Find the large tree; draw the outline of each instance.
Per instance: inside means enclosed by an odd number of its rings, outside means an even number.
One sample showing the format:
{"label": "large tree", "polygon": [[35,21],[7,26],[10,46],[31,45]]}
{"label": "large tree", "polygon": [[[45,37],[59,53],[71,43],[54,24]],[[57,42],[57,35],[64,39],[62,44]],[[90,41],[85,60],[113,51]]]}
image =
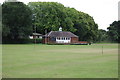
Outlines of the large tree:
{"label": "large tree", "polygon": [[51,31],[52,30],[54,31],[59,29],[60,26],[64,29],[62,30],[69,31],[67,30],[72,31],[74,30],[72,21],[71,20],[67,15],[65,9],[64,5],[58,3],[52,2],[30,2],[28,6],[30,7],[33,13],[33,26],[37,28],[37,32],[44,34],[45,34],[45,30],[49,30],[47,32]]}
{"label": "large tree", "polygon": [[77,9],[67,7],[63,7],[65,6],[59,3],[53,2],[32,2],[27,5],[31,8],[31,9],[33,13],[33,23],[34,27],[38,28],[37,29],[37,32],[44,34],[45,34],[45,30],[47,30],[47,32],[52,31],[50,30],[57,31],[60,26],[62,27],[64,31],[70,31],[74,33],[79,36],[80,40],[95,41],[97,38],[98,25],[95,23],[93,18],[87,14],[76,10]]}
{"label": "large tree", "polygon": [[110,27],[106,28],[108,29],[108,34],[110,39],[114,42],[120,42],[120,21],[114,21],[111,25],[110,23]]}
{"label": "large tree", "polygon": [[103,42],[108,41],[108,35],[106,30],[100,29],[98,31],[98,39],[97,37],[98,41],[97,39],[98,42]]}
{"label": "large tree", "polygon": [[21,2],[4,2],[2,5],[2,26],[3,30],[2,32],[3,34],[3,38],[13,39],[15,40],[20,39],[27,38],[30,33],[32,33],[32,24],[31,26],[32,22],[32,13],[29,7],[23,3]]}

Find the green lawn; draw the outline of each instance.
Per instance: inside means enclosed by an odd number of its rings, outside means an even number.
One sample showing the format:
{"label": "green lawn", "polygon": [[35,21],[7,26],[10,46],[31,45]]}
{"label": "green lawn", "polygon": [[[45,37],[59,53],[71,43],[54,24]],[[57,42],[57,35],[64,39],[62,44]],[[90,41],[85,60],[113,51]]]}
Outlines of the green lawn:
{"label": "green lawn", "polygon": [[[2,73],[3,78],[117,78],[118,76],[118,44],[102,44],[84,45],[47,45],[35,44],[37,45],[31,44],[25,44],[27,45],[22,44],[16,45],[18,44],[14,45],[3,45],[3,55],[3,75]],[[102,52],[102,45],[103,47],[103,55]]]}

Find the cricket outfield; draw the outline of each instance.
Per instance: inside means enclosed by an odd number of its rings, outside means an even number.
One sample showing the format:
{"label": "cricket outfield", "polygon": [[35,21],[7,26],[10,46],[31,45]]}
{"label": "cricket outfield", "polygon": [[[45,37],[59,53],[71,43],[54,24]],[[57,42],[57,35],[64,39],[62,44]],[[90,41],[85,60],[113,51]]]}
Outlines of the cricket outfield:
{"label": "cricket outfield", "polygon": [[118,76],[118,44],[101,44],[83,45],[51,45],[33,44],[8,44],[6,45],[2,45],[2,71],[3,69],[2,76],[4,78],[117,78]]}

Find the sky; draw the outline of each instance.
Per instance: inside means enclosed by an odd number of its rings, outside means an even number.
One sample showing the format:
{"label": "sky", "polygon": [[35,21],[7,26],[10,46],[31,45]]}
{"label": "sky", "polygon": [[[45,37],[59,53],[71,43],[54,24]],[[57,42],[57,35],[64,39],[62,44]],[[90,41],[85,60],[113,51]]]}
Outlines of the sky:
{"label": "sky", "polygon": [[[107,26],[108,28],[109,26],[113,21],[117,21],[118,19],[118,3],[120,0],[17,0],[23,2],[26,4],[28,4],[30,2],[57,2],[62,4],[66,7],[74,8],[79,11],[81,11],[88,14],[93,17],[94,21],[98,24],[99,27],[97,28],[107,30]],[[1,0],[0,3],[3,3],[4,1],[5,0]]]}
{"label": "sky", "polygon": [[118,11],[118,20],[120,20],[120,0],[119,3],[118,8],[119,6]]}

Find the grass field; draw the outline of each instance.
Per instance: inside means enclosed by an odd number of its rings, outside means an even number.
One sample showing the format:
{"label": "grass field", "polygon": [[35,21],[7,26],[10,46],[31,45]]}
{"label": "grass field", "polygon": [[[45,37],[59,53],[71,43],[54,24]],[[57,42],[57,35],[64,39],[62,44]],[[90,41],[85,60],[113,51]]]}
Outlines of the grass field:
{"label": "grass field", "polygon": [[[17,45],[3,45],[3,55],[2,53],[3,61],[3,75],[2,73],[3,78],[117,78],[118,76],[118,44],[102,44],[84,45],[47,45],[35,44],[37,45],[32,44],[28,44],[24,45],[20,44],[19,45],[15,44]],[[102,52],[102,45],[103,47],[103,55]]]}

